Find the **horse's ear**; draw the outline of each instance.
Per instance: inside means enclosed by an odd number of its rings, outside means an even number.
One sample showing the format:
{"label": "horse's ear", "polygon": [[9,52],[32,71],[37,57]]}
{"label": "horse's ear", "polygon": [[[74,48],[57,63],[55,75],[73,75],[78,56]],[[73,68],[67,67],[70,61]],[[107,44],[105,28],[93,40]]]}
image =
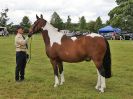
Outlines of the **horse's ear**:
{"label": "horse's ear", "polygon": [[38,15],[36,13],[36,18],[39,19]]}
{"label": "horse's ear", "polygon": [[43,20],[43,15],[41,13],[41,17]]}

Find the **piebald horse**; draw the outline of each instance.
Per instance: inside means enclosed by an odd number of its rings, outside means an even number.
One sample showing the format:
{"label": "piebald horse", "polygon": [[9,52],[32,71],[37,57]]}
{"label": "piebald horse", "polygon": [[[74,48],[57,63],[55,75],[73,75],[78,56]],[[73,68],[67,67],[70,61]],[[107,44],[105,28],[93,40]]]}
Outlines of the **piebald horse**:
{"label": "piebald horse", "polygon": [[[68,37],[65,35],[57,31],[57,29],[55,28],[49,23],[44,19],[42,14],[40,18],[36,15],[37,20],[34,23],[31,28],[30,35],[34,34],[36,32],[41,31],[42,35],[45,45],[45,50],[48,57],[53,67],[54,72],[55,82],[54,87],[58,87],[56,86],[61,85],[65,82],[64,75],[63,66],[63,62],[69,62],[71,63],[76,62],[80,62],[86,60],[92,60],[96,66],[97,70],[98,78],[97,83],[95,88],[101,92],[104,92],[104,88],[106,88],[105,78],[110,78],[111,76],[111,56],[109,44],[107,40],[102,36],[98,34],[94,33],[77,37]],[[61,77],[61,80],[59,84],[58,73],[58,69]]]}

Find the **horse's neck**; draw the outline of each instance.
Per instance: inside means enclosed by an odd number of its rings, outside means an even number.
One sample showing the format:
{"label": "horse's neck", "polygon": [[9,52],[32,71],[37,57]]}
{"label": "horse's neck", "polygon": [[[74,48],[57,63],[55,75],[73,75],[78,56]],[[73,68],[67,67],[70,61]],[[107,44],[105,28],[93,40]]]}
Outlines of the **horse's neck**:
{"label": "horse's neck", "polygon": [[57,43],[60,44],[61,43],[61,39],[63,35],[63,34],[58,32],[56,29],[57,28],[55,28],[50,24],[47,22],[45,26],[44,28],[43,26],[43,30],[47,30],[48,32],[48,36],[50,40],[50,46],[54,45],[53,44],[53,43]]}
{"label": "horse's neck", "polygon": [[50,46],[50,40],[48,35],[48,31],[46,30],[45,29],[42,33],[43,39],[46,47],[44,48],[46,48]]}

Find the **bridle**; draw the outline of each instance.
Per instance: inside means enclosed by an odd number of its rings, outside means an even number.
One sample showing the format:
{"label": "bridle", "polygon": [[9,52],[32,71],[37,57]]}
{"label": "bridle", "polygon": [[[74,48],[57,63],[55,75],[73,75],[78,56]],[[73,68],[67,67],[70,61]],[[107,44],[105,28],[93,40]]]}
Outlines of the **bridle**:
{"label": "bridle", "polygon": [[27,63],[29,63],[31,59],[31,50],[32,40],[32,36],[29,43],[29,50],[28,48],[29,52],[29,59],[28,57]]}

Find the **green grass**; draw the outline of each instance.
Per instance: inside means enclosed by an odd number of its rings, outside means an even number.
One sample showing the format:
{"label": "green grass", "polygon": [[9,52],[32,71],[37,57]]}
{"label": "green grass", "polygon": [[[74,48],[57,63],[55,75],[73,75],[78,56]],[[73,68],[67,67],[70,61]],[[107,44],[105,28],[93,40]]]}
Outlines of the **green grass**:
{"label": "green grass", "polygon": [[16,83],[14,79],[15,63],[15,55],[14,36],[6,37],[0,37],[0,99],[133,99],[133,41],[109,41],[111,49],[112,57],[112,65],[113,77],[109,79],[106,80],[107,87],[105,91],[107,91],[106,92],[102,94],[95,90],[94,88],[96,84],[97,78],[96,70],[95,65],[91,62],[72,63],[74,64],[67,63],[64,63],[65,81],[66,79],[66,81],[63,86],[59,86],[58,88],[54,88],[53,86],[54,82],[53,70],[48,58],[47,57],[45,53],[44,46],[44,44],[41,36],[40,35],[36,35],[33,39],[32,44],[32,57],[31,61],[28,65],[27,63],[26,72],[26,79],[24,82]]}

